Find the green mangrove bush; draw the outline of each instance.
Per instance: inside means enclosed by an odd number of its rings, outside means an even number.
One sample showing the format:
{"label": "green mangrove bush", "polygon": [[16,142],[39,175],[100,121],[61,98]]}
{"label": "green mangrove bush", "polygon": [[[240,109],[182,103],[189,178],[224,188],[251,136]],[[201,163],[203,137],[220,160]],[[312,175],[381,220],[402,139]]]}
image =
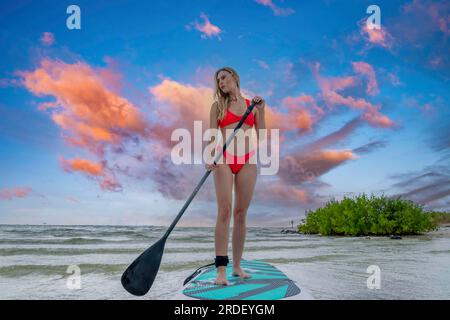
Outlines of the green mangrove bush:
{"label": "green mangrove bush", "polygon": [[369,197],[364,193],[353,198],[345,197],[341,201],[331,200],[323,207],[308,213],[304,223],[298,226],[298,231],[303,233],[312,234],[353,236],[370,235],[388,235],[395,234],[399,235],[412,234],[418,234],[436,229],[438,224],[438,219],[445,219],[437,213],[433,214],[424,211],[422,206],[401,197],[393,198],[382,196],[376,197],[373,194]]}

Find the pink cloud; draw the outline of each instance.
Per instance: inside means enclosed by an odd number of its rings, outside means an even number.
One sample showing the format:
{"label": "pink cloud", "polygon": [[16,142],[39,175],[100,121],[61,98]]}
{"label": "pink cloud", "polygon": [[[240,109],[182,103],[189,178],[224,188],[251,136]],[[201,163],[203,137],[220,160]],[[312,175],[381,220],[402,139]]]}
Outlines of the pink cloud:
{"label": "pink cloud", "polygon": [[217,26],[212,24],[206,14],[202,13],[201,12],[200,16],[203,20],[203,23],[199,23],[195,21],[185,27],[189,30],[192,29],[191,24],[193,24],[194,28],[199,31],[201,32],[201,38],[205,39],[208,38],[216,37],[220,39],[221,41],[220,34],[223,31]]}
{"label": "pink cloud", "polygon": [[284,98],[282,101],[282,105],[286,107],[289,112],[285,114],[274,112],[268,112],[268,119],[269,127],[278,127],[282,130],[289,131],[297,129],[302,133],[311,131],[314,124],[318,122],[324,116],[324,110],[318,106],[314,98],[308,95],[299,95],[301,96],[293,97],[289,96]]}
{"label": "pink cloud", "polygon": [[370,28],[367,25],[365,18],[358,22],[360,30],[360,34],[368,46],[379,46],[387,49],[391,49],[394,43],[394,39],[387,29],[383,24],[380,29]]}
{"label": "pink cloud", "polygon": [[291,8],[281,8],[274,4],[272,0],[255,0],[255,2],[261,5],[269,7],[274,13],[275,15],[280,16],[287,16],[292,14],[295,13],[295,10]]}
{"label": "pink cloud", "polygon": [[[344,96],[337,92],[354,86],[358,83],[358,82],[355,76],[335,77],[324,77],[320,75],[320,63],[314,63],[311,67],[314,76],[321,89],[323,98],[328,107],[332,109],[334,106],[343,105],[347,106],[351,108],[360,110],[364,112],[362,118],[375,127],[389,128],[394,126],[394,122],[379,112],[379,106],[376,106],[362,98],[349,96]],[[362,63],[352,64],[356,72],[365,76],[368,76],[369,80],[367,86],[366,93],[372,93],[377,92],[378,88],[376,84],[376,80],[375,75],[372,69],[368,64]]]}
{"label": "pink cloud", "polygon": [[[421,19],[421,28],[429,29],[428,31],[442,32],[444,35],[446,37],[450,35],[450,31],[449,27],[450,23],[450,17],[449,13],[450,9],[450,4],[446,1],[436,1],[418,0],[414,0],[410,3],[406,4],[402,7],[403,12],[407,15],[420,15]],[[428,17],[424,19],[424,13]]]}
{"label": "pink cloud", "polygon": [[282,182],[278,182],[272,183],[266,185],[264,189],[264,195],[260,194],[259,196],[264,198],[265,201],[277,201],[290,202],[298,204],[306,204],[312,201],[309,190],[300,187],[283,184]]}
{"label": "pink cloud", "polygon": [[43,32],[42,36],[41,36],[40,40],[43,45],[49,46],[53,44],[54,44],[55,40],[54,34],[50,32]]}
{"label": "pink cloud", "polygon": [[13,188],[0,190],[0,200],[11,200],[15,198],[24,198],[28,196],[29,196],[32,191],[32,188],[28,187],[15,187],[17,188]]}
{"label": "pink cloud", "polygon": [[367,94],[371,95],[375,95],[380,92],[379,91],[377,82],[374,69],[373,68],[370,64],[363,62],[352,62],[353,69],[354,69],[356,73],[362,74],[364,76],[368,78],[367,91],[366,89]]}
{"label": "pink cloud", "polygon": [[395,126],[394,122],[386,116],[382,114],[378,111],[378,107],[374,106],[370,106],[366,112],[362,115],[362,118],[371,124],[376,127],[385,128],[391,128]]}

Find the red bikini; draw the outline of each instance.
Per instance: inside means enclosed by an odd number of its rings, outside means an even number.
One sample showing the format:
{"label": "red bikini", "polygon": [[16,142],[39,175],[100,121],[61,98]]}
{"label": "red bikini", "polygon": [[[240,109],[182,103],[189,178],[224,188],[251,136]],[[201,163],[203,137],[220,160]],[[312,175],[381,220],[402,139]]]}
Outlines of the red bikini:
{"label": "red bikini", "polygon": [[[227,154],[225,149],[223,155],[225,158],[225,162],[229,165],[231,170],[233,174],[237,174],[248,160],[255,154],[255,150],[253,150],[243,156],[239,156]],[[243,115],[239,116],[231,112],[228,107],[225,115],[222,121],[218,120],[218,125],[222,128],[234,123],[236,123],[240,121]],[[254,126],[255,121],[253,111],[247,117],[244,122],[251,127]],[[245,100],[248,108],[250,104],[250,100],[246,99]],[[220,151],[223,147],[218,146],[216,151]]]}

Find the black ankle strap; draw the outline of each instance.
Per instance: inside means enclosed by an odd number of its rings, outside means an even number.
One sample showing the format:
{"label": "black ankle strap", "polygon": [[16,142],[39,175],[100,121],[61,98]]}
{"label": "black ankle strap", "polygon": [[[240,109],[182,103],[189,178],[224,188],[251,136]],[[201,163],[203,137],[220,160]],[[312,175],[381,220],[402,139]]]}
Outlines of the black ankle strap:
{"label": "black ankle strap", "polygon": [[227,266],[227,265],[229,261],[228,256],[216,256],[215,260],[215,264],[216,268],[220,266]]}

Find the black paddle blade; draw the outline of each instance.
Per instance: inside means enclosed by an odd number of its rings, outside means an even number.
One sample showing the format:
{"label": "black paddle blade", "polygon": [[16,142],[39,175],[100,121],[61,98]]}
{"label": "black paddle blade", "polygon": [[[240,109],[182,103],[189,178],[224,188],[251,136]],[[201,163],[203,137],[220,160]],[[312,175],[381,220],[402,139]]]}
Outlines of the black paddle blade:
{"label": "black paddle blade", "polygon": [[166,240],[166,237],[163,237],[140,255],[125,271],[122,276],[121,281],[124,288],[133,295],[140,296],[144,295],[148,292],[152,285],[159,269],[163,253]]}

